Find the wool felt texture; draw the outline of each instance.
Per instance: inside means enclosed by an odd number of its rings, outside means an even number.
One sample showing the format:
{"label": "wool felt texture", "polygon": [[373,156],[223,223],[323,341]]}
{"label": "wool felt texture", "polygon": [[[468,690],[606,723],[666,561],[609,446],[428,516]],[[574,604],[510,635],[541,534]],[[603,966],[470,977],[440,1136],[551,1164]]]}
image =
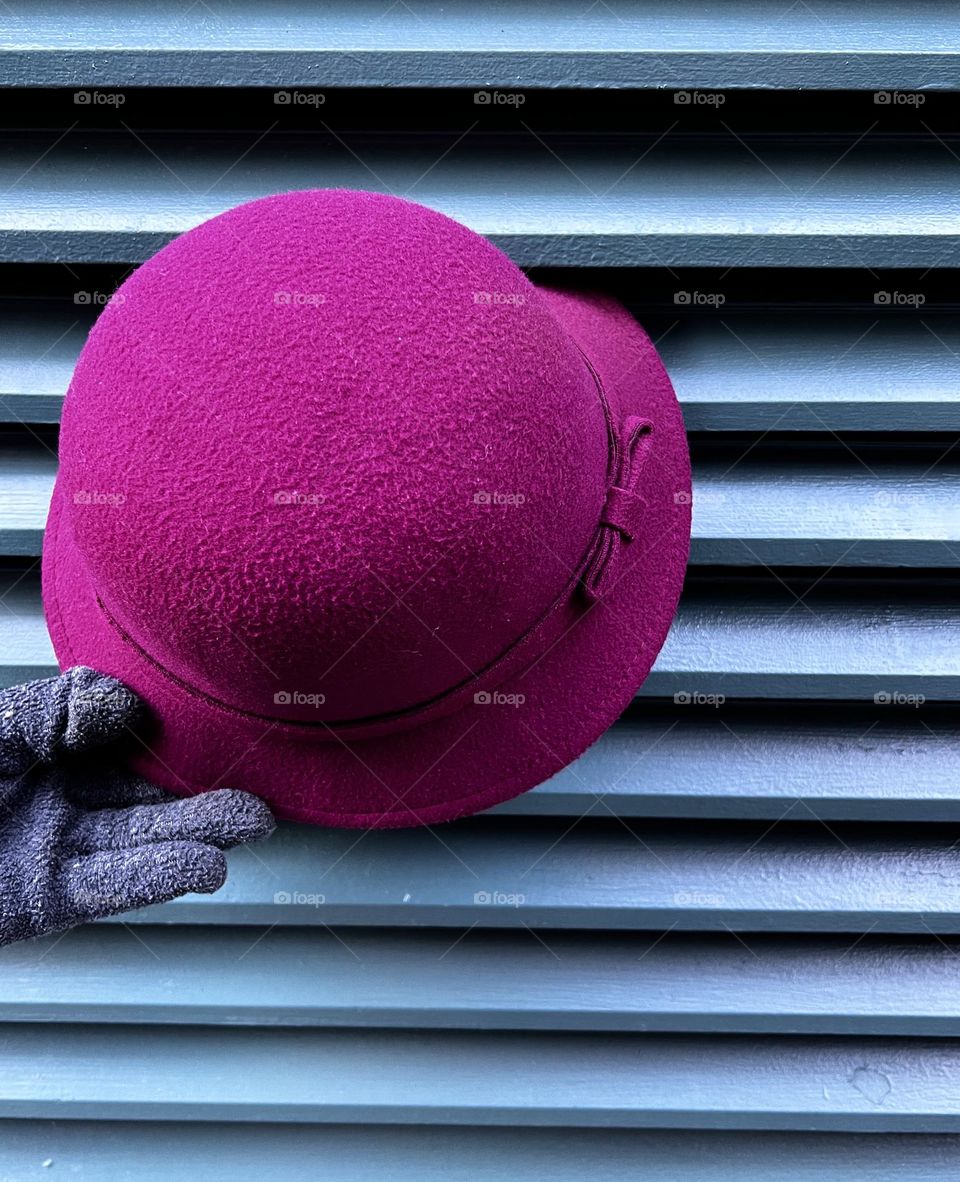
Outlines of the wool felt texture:
{"label": "wool felt texture", "polygon": [[674,615],[690,543],[690,472],[682,419],[671,385],[649,338],[620,304],[602,295],[537,287],[493,244],[439,213],[396,197],[340,190],[280,194],[237,207],[175,239],[129,278],[100,316],[79,359],[62,414],[61,464],[44,544],[44,604],[60,665],[88,664],[120,678],[147,702],[158,724],[138,770],[174,792],[194,793],[224,778],[263,796],[280,816],[323,824],[374,827],[430,823],[477,811],[537,785],[579,755],[621,713],[650,669]]}
{"label": "wool felt texture", "polygon": [[171,899],[189,892],[210,893],[223,885],[227,871],[222,849],[269,835],[275,824],[266,803],[243,791],[221,790],[181,801],[110,762],[110,747],[140,721],[141,707],[136,697],[116,680],[78,666],[56,678],[22,684],[0,694],[0,945],[71,928],[88,920]]}

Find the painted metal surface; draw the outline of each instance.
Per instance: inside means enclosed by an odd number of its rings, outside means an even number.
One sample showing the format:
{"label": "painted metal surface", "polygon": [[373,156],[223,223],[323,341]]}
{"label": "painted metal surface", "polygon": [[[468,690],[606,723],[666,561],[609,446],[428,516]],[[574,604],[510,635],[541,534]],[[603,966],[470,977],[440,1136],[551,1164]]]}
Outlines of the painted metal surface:
{"label": "painted metal surface", "polygon": [[519,816],[581,816],[590,808],[601,816],[757,819],[788,823],[820,820],[960,822],[960,739],[953,710],[885,702],[862,707],[847,702],[827,708],[787,703],[766,710],[753,703],[714,705],[689,701],[658,708],[653,702],[636,705],[575,763],[529,793],[490,811]]}
{"label": "painted metal surface", "polygon": [[960,1031],[960,993],[956,981],[957,942],[932,937],[826,936],[684,932],[629,934],[473,930],[318,929],[216,926],[138,927],[136,935],[115,925],[94,925],[68,935],[0,950],[0,1022],[127,1024],[154,1026],[398,1028],[911,1036],[955,1037]]}
{"label": "painted metal surface", "polygon": [[[829,432],[960,431],[960,319],[934,312],[917,316],[877,318],[883,304],[876,304],[870,314],[753,316],[732,314],[721,306],[716,315],[680,320],[658,337],[658,345],[682,403],[689,431],[807,431],[829,439]],[[879,299],[891,295],[886,280],[876,280],[866,298]]]}
{"label": "painted metal surface", "polygon": [[768,8],[754,0],[677,7],[664,0],[584,6],[573,0],[560,0],[537,13],[515,0],[478,5],[459,0],[428,11],[381,4],[373,0],[317,6],[295,0],[263,6],[247,1],[231,5],[229,16],[164,0],[145,11],[110,0],[85,1],[71,6],[68,21],[56,3],[32,4],[28,21],[11,9],[0,24],[0,64],[7,85],[323,86],[690,87],[948,88],[954,85],[960,37],[954,10],[943,2],[925,6],[923,22],[885,3],[835,3],[821,13],[814,4],[789,7],[772,19]]}
{"label": "painted metal surface", "polygon": [[826,824],[805,810],[805,823],[703,823],[644,820],[630,823],[609,816],[597,800],[578,821],[489,818],[465,821],[438,829],[356,832],[282,825],[265,846],[229,854],[230,877],[214,896],[189,896],[159,908],[149,908],[123,916],[122,923],[283,925],[309,927],[322,925],[523,929],[758,931],[960,933],[960,851],[952,831],[903,832],[896,828]]}
{"label": "painted metal surface", "polygon": [[[865,598],[856,587],[812,595],[785,585],[745,587],[688,586],[663,649],[639,694],[643,697],[667,697],[709,706],[718,698],[827,699],[888,702],[911,707],[918,701],[960,701],[960,668],[955,654],[960,622],[951,589],[934,584],[904,591],[895,585],[876,598]],[[37,573],[0,574],[0,602],[5,605],[4,626],[0,632],[0,685],[56,673],[56,662],[44,622]]]}
{"label": "painted metal surface", "polygon": [[[681,315],[684,305],[677,305],[678,317],[654,334],[683,408],[687,429],[694,432],[805,431],[825,435],[833,431],[960,431],[960,323],[957,316],[931,311],[917,317],[837,316],[750,316],[720,308],[717,315]],[[53,423],[59,421],[61,405],[78,354],[93,318],[89,300],[101,305],[111,295],[78,276],[72,302],[22,300],[12,307],[0,305],[0,422]],[[637,291],[643,288],[642,273],[637,276]],[[678,295],[686,290],[678,280]]]}
{"label": "painted metal surface", "polygon": [[71,302],[47,300],[4,301],[0,306],[0,422],[54,423],[59,421],[63,397],[67,390],[75,362],[93,320],[93,305],[72,300],[104,300],[111,294],[90,290],[82,277],[78,276]]}
{"label": "painted metal surface", "polygon": [[296,1124],[31,1120],[0,1120],[0,1171],[18,1182],[47,1182],[56,1169],[93,1182],[167,1182],[172,1177],[201,1177],[207,1182],[260,1182],[264,1179],[330,1177],[333,1167],[338,1182],[516,1182],[517,1177],[548,1178],[555,1182],[627,1182],[641,1176],[644,1182],[738,1182],[751,1178],[796,1182],[860,1182],[894,1178],[899,1182],[943,1182],[951,1177],[960,1151],[960,1136],[930,1134],[787,1133],[685,1130],[562,1129]]}
{"label": "painted metal surface", "polygon": [[[875,566],[954,567],[960,559],[960,461],[943,456],[943,447],[904,461],[878,461],[847,446],[819,459],[813,447],[806,454],[758,457],[749,445],[742,444],[728,453],[694,463],[692,562],[732,566]],[[55,445],[36,435],[6,443],[0,438],[0,554],[34,556],[41,553],[44,524],[56,471]]]}
{"label": "painted metal surface", "polygon": [[[960,700],[960,667],[956,655],[960,621],[951,587],[926,580],[917,585],[883,587],[870,597],[856,584],[827,593],[818,588],[793,590],[785,580],[771,578],[758,585],[713,581],[689,583],[673,625],[651,674],[638,693],[644,698],[673,698],[684,704],[713,706],[719,698],[838,699],[886,703],[911,707],[922,697],[924,702]],[[25,573],[0,573],[0,685],[55,673],[57,667],[43,618],[36,564]]]}
{"label": "painted metal surface", "polygon": [[688,1128],[957,1133],[960,1129],[954,1082],[960,1070],[960,1043],[951,1040],[667,1035],[320,1029],[234,1029],[226,1038],[220,1029],[113,1026],[107,1039],[96,1026],[9,1024],[0,1029],[0,1113],[28,1118],[316,1123],[374,1123],[557,1127]]}
{"label": "painted metal surface", "polygon": [[125,131],[77,132],[67,134],[5,133],[0,141],[0,261],[59,262],[140,262],[178,234],[244,200],[291,188],[346,187],[390,191],[439,209],[490,238],[523,266],[660,266],[947,267],[960,265],[960,201],[953,158],[936,140],[849,136],[826,145],[814,139],[748,142],[732,135],[710,140],[669,135],[652,150],[656,137],[558,137],[451,135],[398,140],[394,137],[322,137],[300,133],[143,133],[138,140]]}

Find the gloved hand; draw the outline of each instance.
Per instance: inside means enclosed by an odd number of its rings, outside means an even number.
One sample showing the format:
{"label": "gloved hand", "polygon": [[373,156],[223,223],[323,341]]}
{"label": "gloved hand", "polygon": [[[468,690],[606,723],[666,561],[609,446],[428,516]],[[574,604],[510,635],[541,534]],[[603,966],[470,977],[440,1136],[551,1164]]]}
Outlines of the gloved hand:
{"label": "gloved hand", "polygon": [[139,713],[140,701],[118,681],[79,665],[56,678],[28,683],[0,692],[0,945],[61,930],[98,917],[168,900],[189,892],[214,892],[225,882],[226,864],[222,850],[269,834],[275,825],[268,807],[256,797],[236,790],[218,790],[179,800],[110,763],[108,744],[120,738]]}

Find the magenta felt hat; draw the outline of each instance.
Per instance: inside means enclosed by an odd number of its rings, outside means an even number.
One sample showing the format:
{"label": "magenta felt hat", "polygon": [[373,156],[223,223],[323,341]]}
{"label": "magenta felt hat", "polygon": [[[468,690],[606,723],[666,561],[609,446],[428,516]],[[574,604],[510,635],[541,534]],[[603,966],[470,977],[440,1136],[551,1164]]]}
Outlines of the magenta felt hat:
{"label": "magenta felt hat", "polygon": [[103,311],[79,359],[63,412],[59,474],[45,536],[44,607],[61,667],[84,664],[118,677],[145,699],[155,724],[137,761],[140,772],[181,795],[223,786],[246,788],[265,798],[281,816],[328,825],[391,826],[436,822],[480,810],[537,785],[579,755],[624,710],[655,660],[674,614],[689,548],[690,472],[682,419],[670,382],[649,339],[623,307],[610,298],[538,287],[487,240],[437,212],[387,195],[335,190],[287,193],[242,205],[183,234],[135,272]]}

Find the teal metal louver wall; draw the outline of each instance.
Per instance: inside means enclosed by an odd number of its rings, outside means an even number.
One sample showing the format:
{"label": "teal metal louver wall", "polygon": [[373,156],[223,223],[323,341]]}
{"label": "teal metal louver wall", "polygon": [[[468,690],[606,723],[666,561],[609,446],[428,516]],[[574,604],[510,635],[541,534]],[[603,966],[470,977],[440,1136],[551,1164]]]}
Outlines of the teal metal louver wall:
{"label": "teal metal louver wall", "polygon": [[[53,672],[39,598],[39,551],[55,466],[56,424],[73,361],[105,292],[174,234],[236,202],[279,189],[329,185],[392,189],[443,209],[489,235],[522,265],[618,291],[658,339],[684,406],[696,466],[693,562],[678,622],[633,710],[570,770],[492,814],[440,829],[363,835],[286,827],[267,846],[236,851],[224,890],[0,953],[0,1179],[296,1178],[464,1182],[584,1179],[950,1179],[960,1160],[960,320],[960,141],[955,97],[960,20],[952,5],[800,4],[775,11],[759,3],[472,4],[203,5],[37,4],[0,12],[0,75],[9,87],[0,155],[0,684]],[[504,111],[472,101],[479,87],[525,96]],[[323,105],[274,103],[274,87],[324,94]],[[124,99],[77,103],[76,89]]]}

